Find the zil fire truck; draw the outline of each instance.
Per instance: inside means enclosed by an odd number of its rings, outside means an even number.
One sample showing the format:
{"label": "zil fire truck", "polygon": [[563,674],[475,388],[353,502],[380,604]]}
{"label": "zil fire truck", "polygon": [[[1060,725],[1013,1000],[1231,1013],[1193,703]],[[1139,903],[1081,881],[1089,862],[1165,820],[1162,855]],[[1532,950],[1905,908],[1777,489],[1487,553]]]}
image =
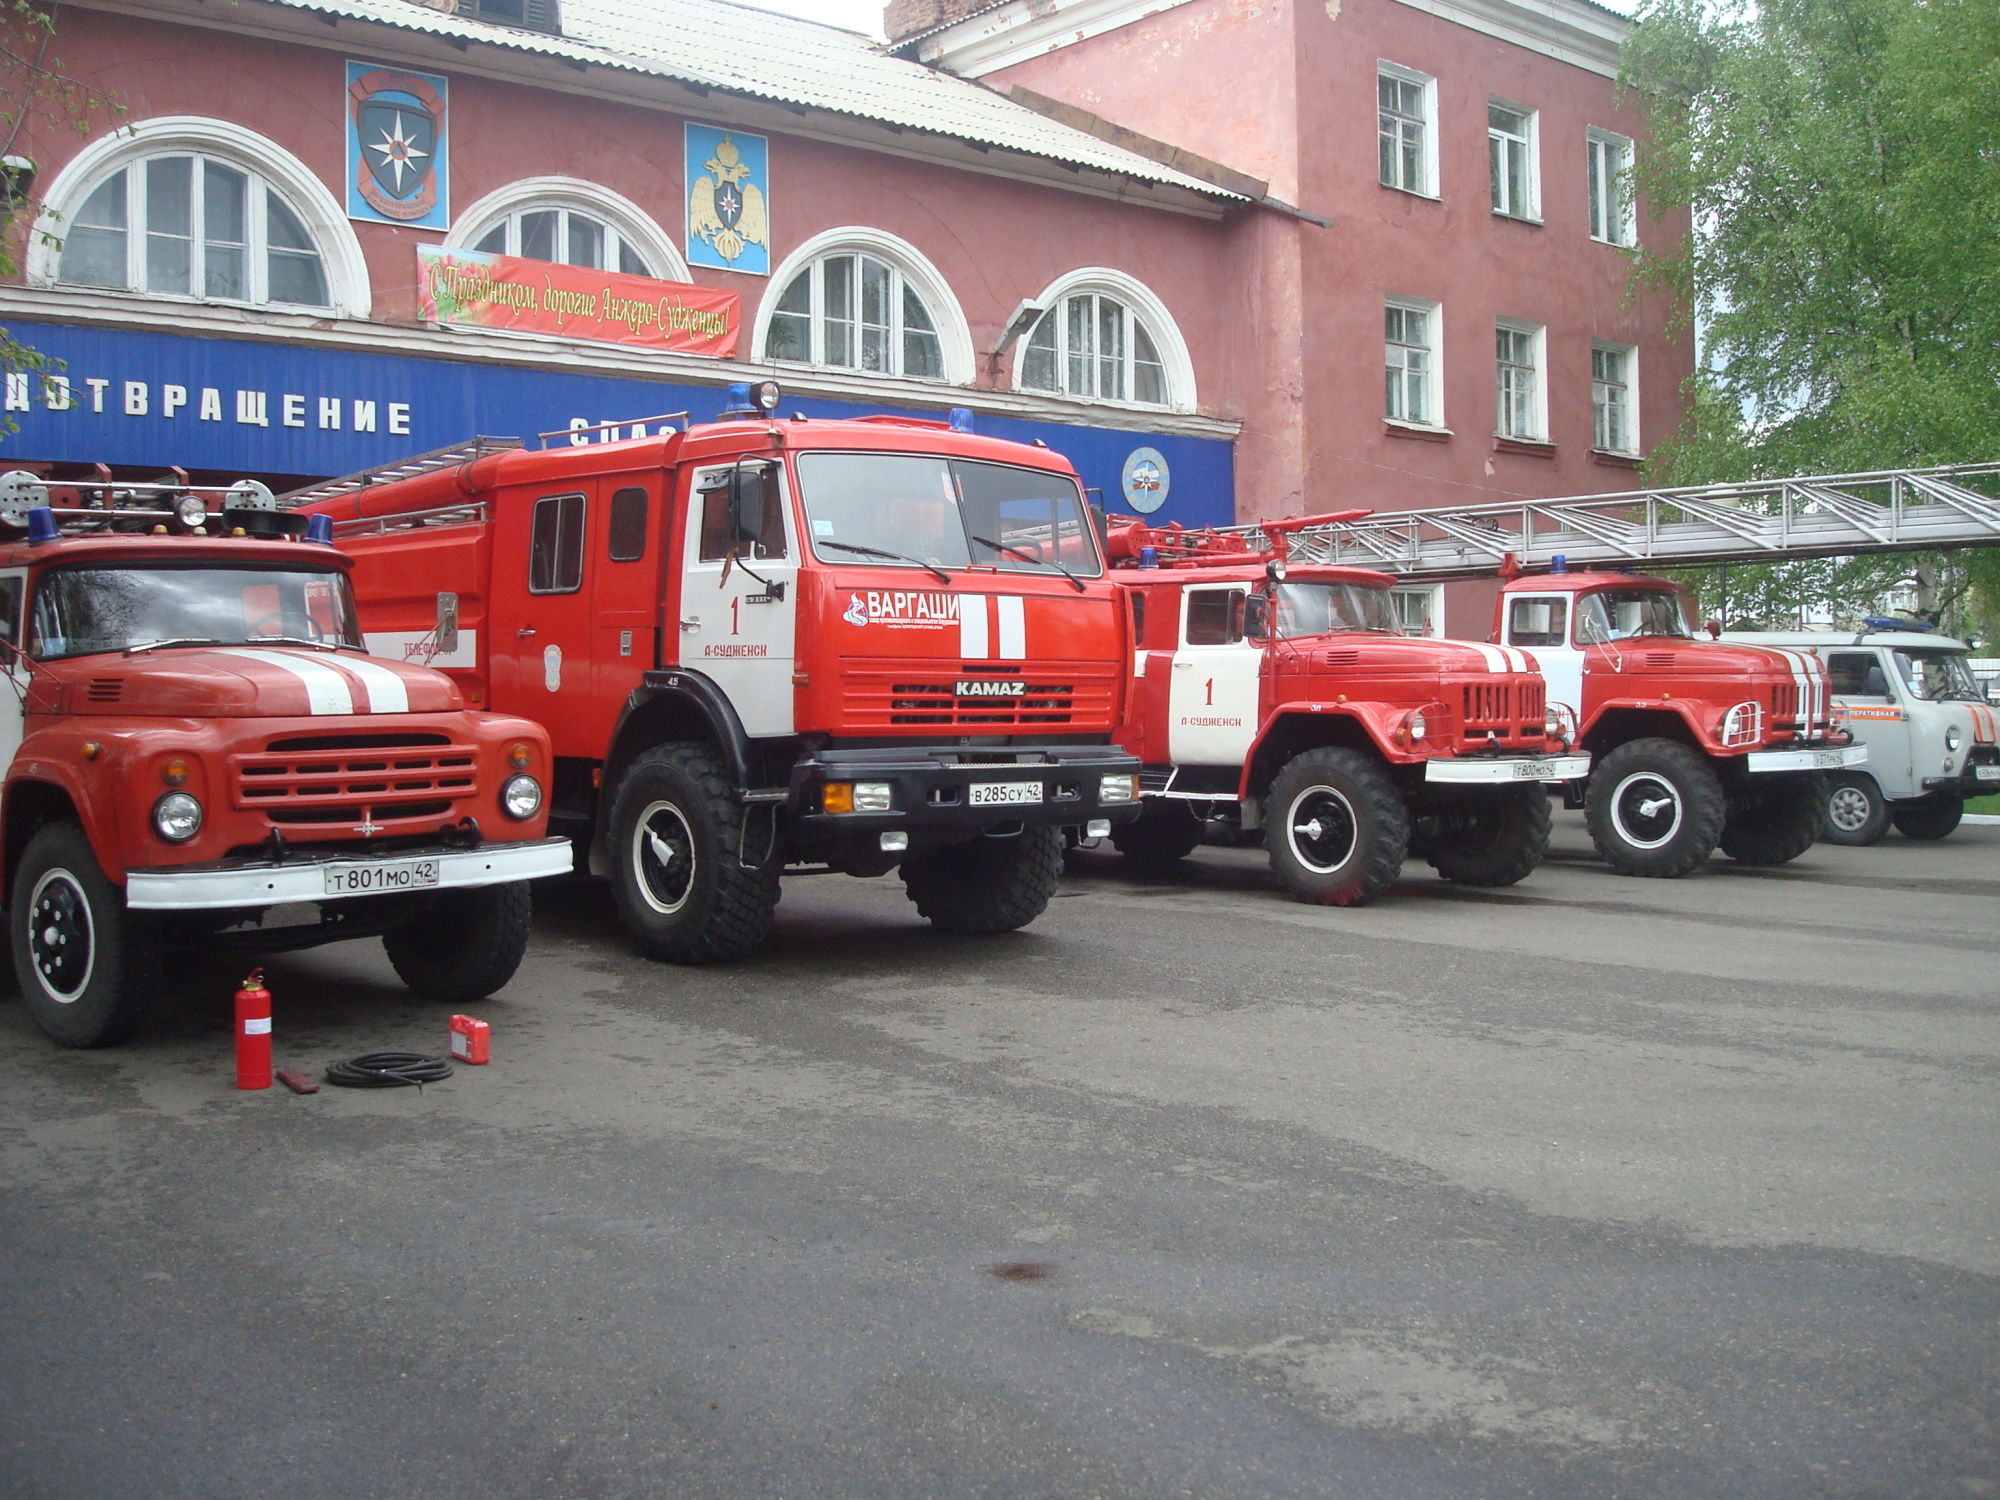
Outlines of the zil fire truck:
{"label": "zil fire truck", "polygon": [[[1096,836],[1138,813],[1138,764],[1110,741],[1122,712],[1130,632],[1073,468],[1053,451],[974,434],[969,412],[934,420],[777,418],[777,386],[733,387],[724,421],[689,426],[685,414],[542,434],[542,448],[480,442],[287,497],[332,524],[338,544],[353,556],[366,628],[457,677],[471,699],[548,723],[556,757],[552,813],[611,882],[624,923],[648,955],[692,964],[736,958],[763,941],[787,866],[808,865],[872,877],[896,868],[919,913],[946,931],[989,933],[1022,927],[1044,911],[1060,871],[1065,829]],[[455,651],[437,650],[443,621],[455,632]]]}
{"label": "zil fire truck", "polygon": [[1550,573],[1510,577],[1497,601],[1495,641],[1504,648],[1534,651],[1553,701],[1577,711],[1581,744],[1593,757],[1589,778],[1564,783],[1566,805],[1583,808],[1593,843],[1616,872],[1633,876],[1679,877],[1703,867],[1717,847],[1741,863],[1779,865],[1802,854],[1819,836],[1827,806],[1826,775],[1864,763],[1868,753],[1837,720],[1824,665],[1808,651],[1696,640],[1692,597],[1674,581],[1619,572],[1566,571],[1559,556]]}
{"label": "zil fire truck", "polygon": [[529,880],[568,868],[567,843],[546,836],[544,793],[552,768],[547,736],[530,721],[467,711],[458,687],[440,672],[368,655],[357,621],[346,558],[334,551],[326,525],[282,513],[268,488],[246,480],[224,491],[174,483],[53,485],[21,470],[0,476],[0,746],[7,760],[0,824],[14,966],[31,1015],[56,1042],[78,1048],[115,1044],[147,1019],[167,955],[177,950],[269,952],[379,934],[400,977],[420,994],[460,1004],[493,992],[513,975],[529,939]]}
{"label": "zil fire truck", "polygon": [[1207,819],[1227,816],[1245,830],[1263,829],[1273,868],[1299,901],[1342,906],[1369,902],[1388,888],[1410,852],[1422,854],[1448,880],[1487,887],[1515,883],[1540,864],[1552,825],[1545,785],[1584,775],[1589,758],[1570,749],[1571,725],[1547,711],[1534,659],[1524,651],[1402,635],[1385,575],[1358,568],[1287,563],[1288,535],[1339,516],[1259,523],[1267,545],[1256,551],[1242,533],[1153,528],[1120,516],[1109,531],[1114,580],[1130,599],[1136,633],[1133,708],[1123,742],[1143,763],[1144,815],[1111,835],[1128,858],[1178,860],[1200,843]]}

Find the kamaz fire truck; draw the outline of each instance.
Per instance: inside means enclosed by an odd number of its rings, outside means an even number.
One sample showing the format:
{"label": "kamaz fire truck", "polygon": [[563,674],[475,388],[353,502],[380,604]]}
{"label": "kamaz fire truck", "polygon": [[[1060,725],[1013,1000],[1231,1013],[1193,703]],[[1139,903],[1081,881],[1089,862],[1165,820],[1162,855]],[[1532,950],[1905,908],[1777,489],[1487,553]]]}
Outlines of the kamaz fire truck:
{"label": "kamaz fire truck", "polygon": [[547,722],[557,755],[552,813],[612,884],[625,925],[650,956],[695,963],[739,957],[763,941],[788,865],[879,876],[896,867],[918,912],[944,930],[988,933],[1020,928],[1044,911],[1060,872],[1065,830],[1101,835],[1138,812],[1138,764],[1111,741],[1122,712],[1131,634],[1073,468],[1052,451],[975,434],[968,412],[949,420],[778,418],[776,385],[734,386],[724,421],[689,426],[685,414],[542,434],[541,448],[483,441],[300,492],[291,501],[332,521],[337,543],[353,556],[366,628],[458,678],[471,699]]}
{"label": "kamaz fire truck", "polygon": [[529,880],[568,868],[566,841],[545,837],[549,740],[533,722],[467,710],[459,690],[443,673],[367,654],[349,585],[350,561],[333,550],[326,524],[284,514],[267,488],[248,480],[223,491],[174,482],[57,485],[20,470],[0,477],[0,742],[6,766],[0,825],[14,964],[31,1015],[57,1043],[85,1048],[125,1039],[148,1017],[168,955],[191,950],[269,952],[379,934],[398,973],[418,993],[459,1004],[492,993],[513,975],[529,937]]}
{"label": "kamaz fire truck", "polygon": [[1156,528],[1119,516],[1108,533],[1114,580],[1130,599],[1136,630],[1133,708],[1122,742],[1143,762],[1144,815],[1111,835],[1127,857],[1157,861],[1179,859],[1201,842],[1206,821],[1222,816],[1245,830],[1263,829],[1273,868],[1298,900],[1322,904],[1364,904],[1388,889],[1411,851],[1424,856],[1448,880],[1487,887],[1515,883],[1540,864],[1552,826],[1546,785],[1585,774],[1589,758],[1570,749],[1572,724],[1547,711],[1534,659],[1524,651],[1402,635],[1394,612],[1388,576],[1359,568],[1290,564],[1286,539],[1300,528],[1340,519],[1313,517],[1261,523],[1262,548],[1241,533]]}
{"label": "kamaz fire truck", "polygon": [[1558,570],[1508,579],[1497,601],[1495,643],[1536,654],[1552,700],[1577,711],[1581,744],[1594,757],[1588,779],[1565,783],[1566,803],[1583,809],[1596,849],[1620,875],[1678,877],[1703,867],[1717,847],[1744,864],[1779,864],[1795,858],[1816,842],[1827,808],[1826,774],[1863,764],[1868,752],[1837,722],[1823,662],[1806,650],[1696,640],[1692,597],[1671,580],[1616,572]]}

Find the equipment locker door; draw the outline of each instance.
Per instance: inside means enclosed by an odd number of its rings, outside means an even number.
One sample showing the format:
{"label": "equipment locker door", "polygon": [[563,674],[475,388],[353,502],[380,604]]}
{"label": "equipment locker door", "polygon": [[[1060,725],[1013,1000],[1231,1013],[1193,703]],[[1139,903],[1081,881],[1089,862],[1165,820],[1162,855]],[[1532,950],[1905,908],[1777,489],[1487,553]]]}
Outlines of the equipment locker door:
{"label": "equipment locker door", "polygon": [[606,729],[592,713],[592,578],[604,542],[592,534],[604,530],[597,511],[598,486],[592,481],[580,481],[543,493],[531,491],[502,494],[498,508],[490,648],[493,709],[523,714],[548,726],[556,756],[600,758]]}
{"label": "equipment locker door", "polygon": [[1174,764],[1241,766],[1254,742],[1259,724],[1260,675],[1265,654],[1261,643],[1247,640],[1244,634],[1246,588],[1241,584],[1222,587],[1187,587],[1183,592],[1180,642],[1174,653],[1169,690],[1169,747]]}
{"label": "equipment locker door", "polygon": [[1570,595],[1564,594],[1509,596],[1506,614],[1507,631],[1503,644],[1531,652],[1545,681],[1547,703],[1567,705],[1581,722],[1584,707],[1582,700],[1583,650],[1571,644],[1569,633]]}
{"label": "equipment locker door", "polygon": [[797,565],[797,550],[783,465],[773,460],[697,469],[692,484],[679,622],[681,664],[709,676],[724,690],[752,738],[793,733]]}

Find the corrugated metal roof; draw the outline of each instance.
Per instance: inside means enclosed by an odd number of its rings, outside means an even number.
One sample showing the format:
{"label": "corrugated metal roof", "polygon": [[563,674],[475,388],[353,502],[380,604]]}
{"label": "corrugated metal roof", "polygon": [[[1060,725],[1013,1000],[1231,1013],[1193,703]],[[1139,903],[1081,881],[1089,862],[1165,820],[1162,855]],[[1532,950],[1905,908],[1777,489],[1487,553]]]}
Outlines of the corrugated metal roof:
{"label": "corrugated metal roof", "polygon": [[403,0],[270,0],[287,8],[357,20],[668,78],[790,106],[821,110],[1186,190],[1213,201],[1245,202],[1234,194],[1042,116],[982,86],[879,51],[874,41],[853,32],[720,0],[562,0],[563,36],[557,37],[449,15]]}

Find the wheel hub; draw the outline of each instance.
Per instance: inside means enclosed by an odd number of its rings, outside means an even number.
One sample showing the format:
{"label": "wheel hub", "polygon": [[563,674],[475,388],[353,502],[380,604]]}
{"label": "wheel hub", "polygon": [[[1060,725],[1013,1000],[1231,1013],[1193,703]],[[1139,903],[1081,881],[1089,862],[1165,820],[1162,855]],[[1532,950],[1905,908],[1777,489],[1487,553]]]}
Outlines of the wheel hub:
{"label": "wheel hub", "polygon": [[692,830],[682,810],[671,802],[657,801],[645,808],[634,826],[631,855],[637,889],[649,906],[664,915],[677,914],[687,902],[694,885],[697,864]]}
{"label": "wheel hub", "polygon": [[74,1003],[88,986],[94,967],[94,926],[87,898],[71,872],[59,869],[45,872],[30,895],[29,949],[37,977],[47,996],[61,1004]]}
{"label": "wheel hub", "polygon": [[1661,773],[1646,771],[1629,774],[1615,788],[1611,801],[1611,817],[1619,837],[1630,846],[1639,849],[1656,849],[1670,842],[1682,826],[1682,807],[1678,790]]}
{"label": "wheel hub", "polygon": [[1830,821],[1843,832],[1857,833],[1867,825],[1871,811],[1870,802],[1866,795],[1852,786],[1843,786],[1835,790],[1829,799],[1828,814]]}
{"label": "wheel hub", "polygon": [[1351,858],[1358,836],[1358,825],[1351,805],[1343,794],[1331,787],[1319,786],[1306,789],[1294,801],[1287,821],[1289,842],[1296,859],[1317,874],[1328,874],[1341,868]]}

